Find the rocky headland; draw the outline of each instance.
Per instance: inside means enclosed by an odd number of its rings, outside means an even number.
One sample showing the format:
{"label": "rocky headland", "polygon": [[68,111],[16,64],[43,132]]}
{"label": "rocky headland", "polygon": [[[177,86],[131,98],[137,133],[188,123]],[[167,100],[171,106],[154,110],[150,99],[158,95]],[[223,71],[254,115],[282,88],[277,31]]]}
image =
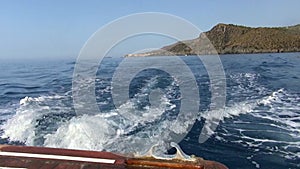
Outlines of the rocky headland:
{"label": "rocky headland", "polygon": [[237,54],[260,53],[298,52],[300,52],[300,24],[294,26],[280,27],[259,27],[255,28],[249,27],[230,24],[221,24],[223,23],[215,25],[211,30],[202,33],[196,38],[191,40],[181,41],[171,45],[166,46],[158,50],[148,52],[140,53],[129,54],[124,57],[147,56],[158,56],[179,55],[183,56],[188,55],[217,54]]}

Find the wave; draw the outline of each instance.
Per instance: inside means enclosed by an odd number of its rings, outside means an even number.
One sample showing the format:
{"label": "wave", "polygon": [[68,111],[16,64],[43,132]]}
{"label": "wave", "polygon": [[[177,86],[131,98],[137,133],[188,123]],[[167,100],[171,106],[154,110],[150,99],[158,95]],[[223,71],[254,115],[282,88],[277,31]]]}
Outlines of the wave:
{"label": "wave", "polygon": [[[5,123],[0,126],[3,131],[2,138],[7,138],[11,141],[16,141],[21,142],[27,145],[36,145],[36,140],[41,131],[37,131],[36,128],[39,124],[47,115],[55,113],[62,114],[70,111],[70,107],[64,104],[64,96],[54,95],[56,96],[42,96],[34,98],[30,97],[26,97],[20,100],[19,106],[15,111],[15,115],[8,119]],[[50,118],[48,122],[48,124],[57,122]],[[48,128],[46,131],[50,131],[55,129]],[[64,120],[60,119],[59,121]]]}

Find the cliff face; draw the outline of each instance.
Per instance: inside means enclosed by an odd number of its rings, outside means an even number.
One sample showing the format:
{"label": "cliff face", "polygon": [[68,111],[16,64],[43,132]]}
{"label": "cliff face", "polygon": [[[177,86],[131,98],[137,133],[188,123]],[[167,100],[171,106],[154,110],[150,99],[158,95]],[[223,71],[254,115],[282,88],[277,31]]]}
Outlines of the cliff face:
{"label": "cliff face", "polygon": [[[200,34],[198,38],[181,42],[166,46],[159,50],[143,53],[126,55],[129,56],[143,56],[166,55],[179,55],[212,54],[216,54],[212,47],[213,46],[219,54],[251,53],[284,52],[300,52],[300,24],[298,25],[288,27],[268,28],[254,28],[229,24],[218,24],[209,31]],[[208,42],[204,35],[211,41]],[[213,45],[208,44],[210,43]]]}

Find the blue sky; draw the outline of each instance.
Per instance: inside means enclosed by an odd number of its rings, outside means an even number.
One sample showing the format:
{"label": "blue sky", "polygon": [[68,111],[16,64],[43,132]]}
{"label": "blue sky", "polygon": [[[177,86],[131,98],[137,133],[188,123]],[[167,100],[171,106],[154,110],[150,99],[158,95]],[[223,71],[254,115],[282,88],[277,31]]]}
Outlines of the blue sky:
{"label": "blue sky", "polygon": [[195,0],[184,1],[170,0],[109,0],[105,1],[97,0],[78,1],[74,0],[0,0],[0,59],[17,58],[61,58],[76,57],[87,39],[97,30],[106,24],[120,17],[139,12],[162,12],[172,14],[183,18],[191,22],[205,32],[218,23],[230,23],[256,27],[261,26],[284,26],[298,24],[300,23],[300,0],[251,0],[247,1],[237,0],[210,0],[205,1]]}

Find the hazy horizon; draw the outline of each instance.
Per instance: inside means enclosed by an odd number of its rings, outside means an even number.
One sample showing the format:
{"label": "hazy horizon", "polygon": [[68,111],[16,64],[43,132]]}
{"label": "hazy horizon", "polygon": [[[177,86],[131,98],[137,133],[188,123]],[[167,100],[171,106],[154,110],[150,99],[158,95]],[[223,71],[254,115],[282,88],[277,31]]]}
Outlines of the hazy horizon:
{"label": "hazy horizon", "polygon": [[[274,27],[295,25],[300,23],[300,12],[298,8],[300,5],[300,1],[293,0],[288,2],[278,0],[274,1],[269,0],[263,1],[220,1],[200,2],[196,1],[182,2],[168,0],[164,1],[146,1],[142,0],[126,1],[119,0],[103,2],[97,1],[91,1],[87,2],[79,1],[39,1],[33,0],[24,2],[22,1],[11,1],[5,0],[1,2],[0,11],[0,19],[2,23],[0,29],[0,33],[1,37],[0,46],[1,53],[0,60],[7,59],[26,59],[30,58],[35,59],[54,58],[74,58],[78,55],[80,50],[91,35],[96,31],[105,25],[121,17],[135,13],[150,12],[159,12],[171,14],[185,19],[197,26],[200,30],[205,31],[210,29],[218,23],[234,24],[254,27]],[[144,45],[150,48],[158,48],[170,43],[173,41],[165,38],[158,40],[156,37],[148,38]],[[127,54],[126,50],[137,45],[141,45],[137,42],[132,42],[128,46],[124,45],[119,49],[114,51],[116,55]]]}

